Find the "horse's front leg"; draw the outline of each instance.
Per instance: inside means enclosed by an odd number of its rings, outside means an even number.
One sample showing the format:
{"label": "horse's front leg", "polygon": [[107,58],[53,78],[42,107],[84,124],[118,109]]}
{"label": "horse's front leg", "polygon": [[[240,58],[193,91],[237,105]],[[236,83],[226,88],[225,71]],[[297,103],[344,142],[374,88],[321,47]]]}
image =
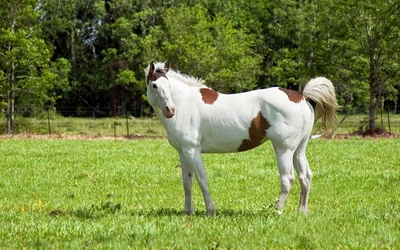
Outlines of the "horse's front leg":
{"label": "horse's front leg", "polygon": [[204,164],[202,160],[200,147],[194,147],[196,148],[183,149],[182,153],[184,158],[191,167],[191,168],[195,175],[198,183],[203,194],[203,196],[206,208],[207,214],[209,216],[215,216],[216,211],[213,203],[211,197],[209,190],[208,181]]}
{"label": "horse's front leg", "polygon": [[195,212],[194,211],[192,207],[192,182],[193,172],[190,165],[188,163],[182,153],[179,153],[180,163],[181,163],[182,177],[182,182],[184,190],[185,201],[184,206],[184,211],[187,215],[191,215]]}

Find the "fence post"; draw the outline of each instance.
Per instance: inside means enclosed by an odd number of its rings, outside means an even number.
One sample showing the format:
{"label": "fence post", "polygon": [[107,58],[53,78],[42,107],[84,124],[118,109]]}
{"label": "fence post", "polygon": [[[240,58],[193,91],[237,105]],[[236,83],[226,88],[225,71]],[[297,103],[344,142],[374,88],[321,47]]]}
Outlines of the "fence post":
{"label": "fence post", "polygon": [[128,115],[128,111],[127,113],[125,109],[126,124],[127,134],[127,138],[129,138],[129,128]]}
{"label": "fence post", "polygon": [[388,119],[389,133],[390,134],[391,134],[391,130],[390,115],[390,107],[388,104],[388,109],[387,113]]}
{"label": "fence post", "polygon": [[116,100],[115,98],[113,104],[114,108],[113,106],[114,120],[114,139],[116,139]]}
{"label": "fence post", "polygon": [[50,120],[49,108],[50,107],[46,106],[47,114],[47,119],[48,127],[48,131],[49,139],[51,137],[51,133]]}
{"label": "fence post", "polygon": [[383,114],[384,110],[383,112],[384,106],[384,99],[382,99],[380,108],[381,122],[381,127],[383,130]]}

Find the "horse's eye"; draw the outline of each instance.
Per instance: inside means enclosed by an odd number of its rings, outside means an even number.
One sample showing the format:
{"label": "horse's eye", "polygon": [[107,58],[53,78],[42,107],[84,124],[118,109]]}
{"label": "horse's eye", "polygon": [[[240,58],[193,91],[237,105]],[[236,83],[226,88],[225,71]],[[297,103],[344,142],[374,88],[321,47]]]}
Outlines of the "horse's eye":
{"label": "horse's eye", "polygon": [[158,88],[156,84],[152,84],[152,86],[155,90],[156,89]]}

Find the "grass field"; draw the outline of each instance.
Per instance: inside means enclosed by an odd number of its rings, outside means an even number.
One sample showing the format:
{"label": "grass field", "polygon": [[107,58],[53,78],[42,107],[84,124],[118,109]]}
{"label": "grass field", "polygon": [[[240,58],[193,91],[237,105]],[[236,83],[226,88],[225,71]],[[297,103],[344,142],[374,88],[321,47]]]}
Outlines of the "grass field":
{"label": "grass field", "polygon": [[2,139],[0,145],[1,158],[0,165],[0,248],[5,249],[229,249],[258,249],[262,248],[287,249],[372,249],[400,249],[400,140],[393,139],[379,140],[365,139],[331,140],[318,139],[310,141],[307,155],[314,174],[309,203],[310,213],[306,216],[296,214],[300,186],[297,179],[289,197],[287,205],[283,214],[278,216],[273,207],[279,190],[278,174],[272,148],[269,142],[255,150],[236,154],[217,154],[203,155],[210,182],[210,189],[217,208],[217,217],[206,218],[201,194],[196,182],[194,186],[194,203],[196,215],[189,217],[182,214],[183,204],[183,191],[177,155],[165,139],[155,140],[57,140]]}

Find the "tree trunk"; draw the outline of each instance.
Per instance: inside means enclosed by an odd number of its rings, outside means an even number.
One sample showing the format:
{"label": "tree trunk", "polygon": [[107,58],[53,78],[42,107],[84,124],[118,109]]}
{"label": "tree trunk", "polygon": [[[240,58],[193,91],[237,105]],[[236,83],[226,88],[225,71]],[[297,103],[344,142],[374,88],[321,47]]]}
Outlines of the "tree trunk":
{"label": "tree trunk", "polygon": [[371,130],[375,128],[375,99],[374,90],[373,92],[374,87],[373,82],[372,84],[370,79],[370,96],[369,113],[369,129],[371,129]]}
{"label": "tree trunk", "polygon": [[369,85],[370,94],[369,113],[369,129],[371,130],[375,129],[375,112],[376,104],[375,100],[376,90],[376,85],[377,81],[376,74],[374,56],[371,52],[370,59],[370,63],[369,61],[370,66]]}
{"label": "tree trunk", "polygon": [[75,69],[76,63],[75,44],[74,31],[75,30],[71,29],[71,35],[70,33],[71,41],[71,60],[72,64],[71,62],[73,68],[73,72],[75,75],[76,71],[75,73],[76,67]]}
{"label": "tree trunk", "polygon": [[[14,130],[14,118],[15,104],[14,93],[15,69],[15,65],[13,62],[11,66],[12,67],[12,71],[10,76],[8,79],[8,85],[9,89],[7,92],[7,133],[9,134],[13,134]],[[11,46],[10,44],[9,49],[11,52]]]}
{"label": "tree trunk", "polygon": [[[15,74],[15,69],[16,67],[14,62],[12,62],[10,75],[8,79],[9,88],[7,92],[7,133],[9,134],[13,134],[14,130],[14,119],[15,103],[14,94]],[[14,12],[13,19],[11,26],[11,30],[14,35],[15,32],[15,27],[17,23],[17,17]],[[10,42],[9,42],[8,47],[8,51],[12,53],[13,46],[14,45]]]}
{"label": "tree trunk", "polygon": [[9,84],[10,90],[7,91],[7,133],[9,134],[13,134],[14,130],[14,113],[15,109],[14,98],[14,93],[13,91],[14,87],[14,83],[12,77]]}

